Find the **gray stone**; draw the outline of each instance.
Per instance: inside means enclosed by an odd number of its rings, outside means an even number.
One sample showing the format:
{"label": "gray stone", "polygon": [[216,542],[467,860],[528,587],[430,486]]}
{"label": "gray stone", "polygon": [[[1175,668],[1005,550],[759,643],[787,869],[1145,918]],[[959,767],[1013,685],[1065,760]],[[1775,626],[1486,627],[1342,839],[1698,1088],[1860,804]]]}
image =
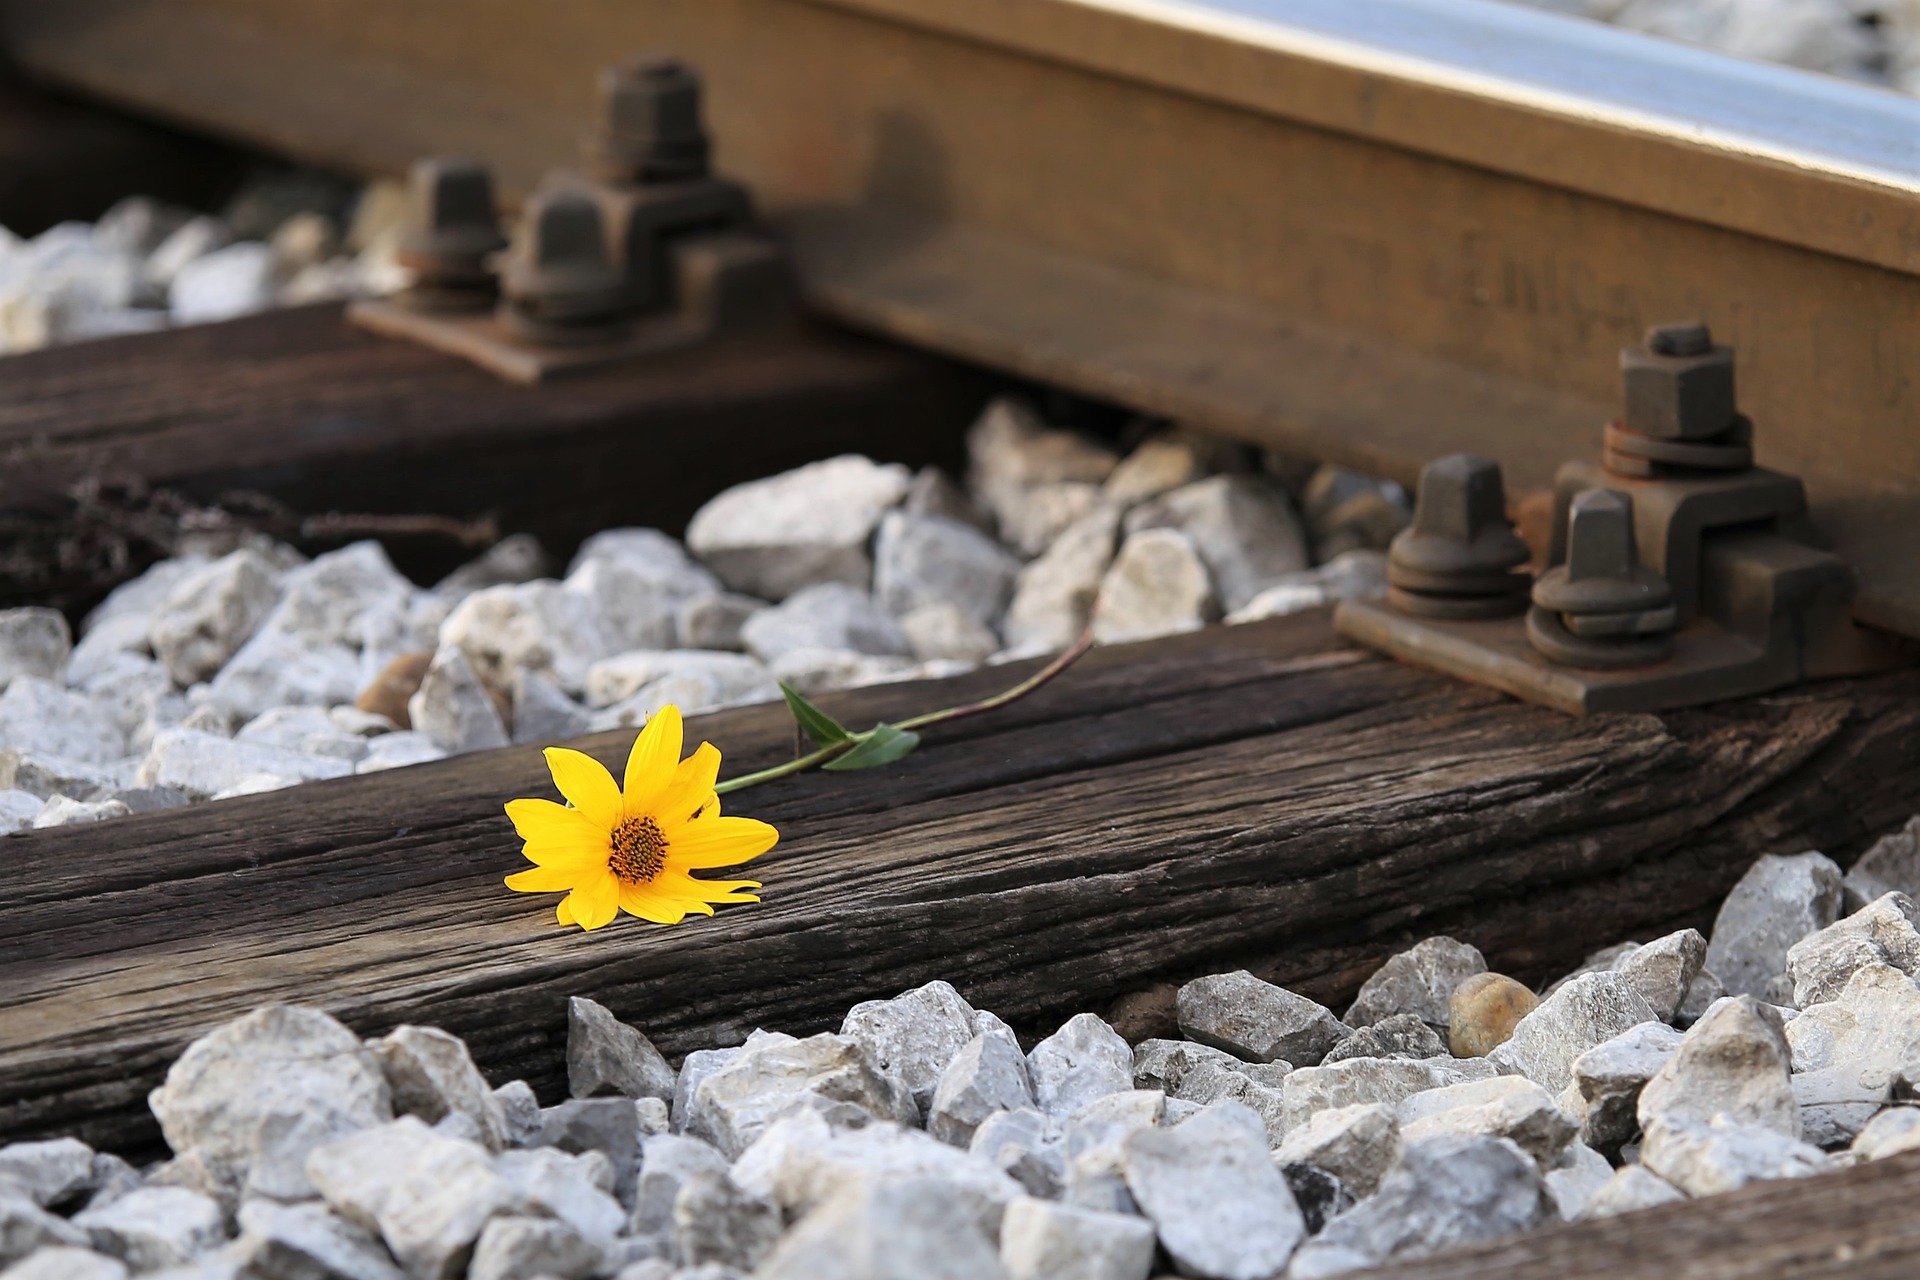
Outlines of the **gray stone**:
{"label": "gray stone", "polygon": [[989,1162],[934,1139],[924,1132],[880,1120],[857,1128],[838,1128],[819,1112],[801,1110],[779,1119],[732,1165],[731,1176],[746,1191],[775,1201],[790,1220],[803,1217],[850,1185],[862,1182],[891,1182],[918,1177],[939,1178],[955,1199],[966,1204],[983,1232],[996,1234],[1004,1207],[1020,1193],[1020,1185]]}
{"label": "gray stone", "polygon": [[365,736],[341,728],[326,709],[310,706],[273,708],[252,719],[233,735],[233,741],[269,746],[304,755],[332,756],[354,763],[366,756],[368,744]]}
{"label": "gray stone", "polygon": [[990,1114],[975,1130],[968,1149],[1008,1175],[1034,1196],[1050,1199],[1058,1197],[1066,1181],[1066,1133],[1058,1120],[1029,1106]]}
{"label": "gray stone", "polygon": [[599,632],[611,653],[637,649],[667,649],[677,644],[677,613],[683,601],[721,589],[714,575],[690,561],[676,540],[655,530],[627,529],[598,534],[582,548],[562,585],[562,590],[588,601]]}
{"label": "gray stone", "polygon": [[13,1143],[0,1148],[0,1189],[24,1195],[42,1208],[64,1206],[92,1188],[95,1154],[85,1143],[70,1137],[56,1139]]}
{"label": "gray stone", "polygon": [[1639,1164],[1630,1164],[1616,1170],[1608,1182],[1590,1197],[1581,1215],[1585,1219],[1596,1219],[1681,1201],[1687,1198],[1685,1193]]}
{"label": "gray stone", "polygon": [[773,672],[745,655],[684,650],[680,651],[637,651],[618,656],[613,661],[629,660],[628,673],[652,668],[656,676],[625,698],[592,715],[589,727],[596,731],[612,728],[638,728],[669,703],[687,714],[715,707],[778,700],[779,694]]}
{"label": "gray stone", "polygon": [[1473,1080],[1492,1079],[1498,1072],[1485,1059],[1385,1059],[1353,1058],[1333,1064],[1297,1069],[1286,1076],[1280,1087],[1285,1107],[1284,1124],[1288,1133],[1319,1111],[1368,1103],[1396,1104],[1419,1092]]}
{"label": "gray stone", "polygon": [[992,534],[992,522],[990,516],[978,507],[957,483],[938,467],[926,466],[916,472],[900,509],[911,515],[938,517],[967,524],[985,533]]}
{"label": "gray stone", "polygon": [[116,586],[82,621],[80,633],[83,638],[97,629],[126,618],[149,620],[177,583],[211,562],[211,557],[201,554],[186,554],[154,562],[140,575]]}
{"label": "gray stone", "polygon": [[6,1187],[0,1187],[0,1266],[6,1266],[42,1248],[63,1246],[77,1248],[86,1246],[89,1242],[88,1234],[82,1229],[40,1207],[29,1198]]}
{"label": "gray stone", "polygon": [[1570,1091],[1580,1104],[1582,1141],[1599,1152],[1612,1155],[1639,1132],[1638,1105],[1643,1087],[1669,1063],[1682,1042],[1681,1032],[1658,1022],[1638,1024],[1614,1038],[1583,1052],[1573,1062]]}
{"label": "gray stone", "polygon": [[73,647],[71,633],[65,618],[57,609],[33,606],[0,610],[0,689],[22,674],[51,681],[59,679]]}
{"label": "gray stone", "polygon": [[69,825],[86,824],[130,815],[132,811],[125,803],[115,799],[107,799],[95,802],[80,801],[64,795],[56,794],[48,799],[29,825],[35,830]]}
{"label": "gray stone", "polygon": [[1000,649],[1000,639],[990,628],[975,620],[956,605],[941,600],[920,605],[901,615],[899,622],[916,659],[923,661],[946,659],[978,664]]}
{"label": "gray stone", "polygon": [[493,1168],[482,1146],[436,1133],[411,1115],[315,1148],[308,1157],[307,1171],[324,1200],[343,1218],[380,1235],[397,1261],[419,1280],[451,1280],[461,1274],[475,1243],[489,1219],[512,1211],[517,1200],[511,1187]]}
{"label": "gray stone", "polygon": [[1280,1081],[1255,1079],[1249,1072],[1287,1064],[1239,1064],[1233,1068],[1213,1063],[1201,1063],[1185,1073],[1178,1089],[1178,1099],[1205,1106],[1223,1100],[1238,1101],[1259,1115],[1267,1130],[1271,1144],[1276,1144],[1284,1137],[1290,1122]]}
{"label": "gray stone", "polygon": [[536,1142],[543,1122],[537,1098],[529,1084],[523,1080],[513,1080],[493,1090],[493,1095],[501,1110],[509,1146],[523,1147]]}
{"label": "gray stone", "polygon": [[1000,1235],[1000,1259],[1009,1280],[1147,1280],[1153,1264],[1155,1237],[1153,1226],[1140,1217],[1087,1210],[1024,1195],[1007,1206]]}
{"label": "gray stone", "polygon": [[1231,1070],[1242,1070],[1246,1065],[1242,1060],[1223,1050],[1186,1040],[1147,1039],[1134,1047],[1133,1083],[1137,1089],[1157,1089],[1171,1096],[1178,1096],[1186,1074],[1205,1064],[1212,1064]]}
{"label": "gray stone", "polygon": [[1562,1220],[1573,1221],[1583,1216],[1593,1197],[1609,1184],[1615,1171],[1608,1159],[1581,1142],[1575,1140],[1566,1147],[1559,1165],[1546,1169],[1544,1176],[1547,1187]]}
{"label": "gray stone", "polygon": [[1001,628],[1010,650],[1022,654],[1038,654],[1066,649],[1081,634],[1091,619],[1103,579],[1114,558],[1119,525],[1119,512],[1101,506],[1062,531],[1041,555],[1020,570]]}
{"label": "gray stone", "polygon": [[465,1274],[469,1280],[525,1280],[529,1277],[551,1277],[555,1280],[585,1280],[603,1272],[607,1259],[603,1251],[564,1222],[542,1218],[519,1216],[500,1216],[487,1221],[479,1236]]}
{"label": "gray stone", "polygon": [[1129,507],[1205,479],[1207,472],[1206,463],[1192,441],[1173,436],[1161,436],[1144,441],[1114,467],[1103,483],[1104,494],[1110,503],[1120,507]]}
{"label": "gray stone", "polygon": [[582,692],[590,665],[625,648],[606,636],[594,599],[583,591],[567,589],[557,582],[544,579],[527,583],[483,589],[466,598],[448,617],[439,631],[440,643],[460,646],[482,681],[495,688],[510,688],[515,672],[523,670],[543,675],[570,695]]}
{"label": "gray stone", "polygon": [[538,673],[520,670],[514,673],[511,694],[512,720],[512,737],[514,744],[548,744],[562,742],[587,734],[592,720],[589,710],[572,699],[551,680]]}
{"label": "gray stone", "polygon": [[1229,612],[1240,608],[1277,578],[1311,568],[1305,531],[1285,493],[1262,478],[1245,475],[1224,475],[1202,480],[1173,491],[1130,512],[1125,524],[1129,537],[1147,528],[1177,528],[1189,537],[1209,571],[1222,608]]}
{"label": "gray stone", "polygon": [[1413,1013],[1394,1014],[1359,1030],[1326,1053],[1321,1062],[1335,1062],[1353,1057],[1392,1058],[1428,1058],[1449,1056],[1447,1046],[1425,1021]]}
{"label": "gray stone", "polygon": [[851,1105],[877,1118],[917,1124],[918,1113],[910,1093],[897,1087],[854,1039],[825,1033],[801,1040],[768,1041],[745,1049],[732,1061],[706,1077],[694,1091],[686,1116],[686,1133],[707,1140],[731,1158],[740,1155],[781,1114],[797,1104]]}
{"label": "gray stone", "polygon": [[1361,1200],[1372,1195],[1398,1158],[1401,1144],[1399,1121],[1392,1106],[1376,1103],[1321,1109],[1289,1132],[1275,1150],[1274,1160],[1282,1165],[1302,1164],[1326,1171]]}
{"label": "gray stone", "polygon": [[1811,1006],[1785,1024],[1785,1040],[1792,1057],[1792,1091],[1799,1104],[1801,1128],[1791,1133],[1821,1147],[1841,1146],[1851,1140],[1886,1102],[1911,1097],[1920,1081],[1920,1054],[1915,1051],[1914,1030],[1920,1026],[1920,986],[1891,966],[1872,964],[1859,968],[1834,1000]]}
{"label": "gray stone", "polygon": [[1143,1128],[1124,1140],[1123,1161],[1127,1187],[1144,1215],[1152,1221],[1161,1244],[1183,1271],[1228,1280],[1265,1280],[1281,1270],[1305,1233],[1305,1224],[1287,1184],[1269,1159],[1265,1128],[1256,1115],[1236,1102],[1219,1102],[1173,1129]]}
{"label": "gray stone", "polygon": [[672,1099],[676,1081],[674,1071],[642,1031],[619,1021],[608,1009],[591,1000],[575,996],[568,1000],[569,1022],[567,1060],[570,1093],[578,1099],[610,1093],[631,1098]]}
{"label": "gray stone", "polygon": [[695,1174],[680,1187],[672,1207],[674,1251],[683,1265],[719,1264],[746,1272],[755,1269],[777,1243],[784,1226],[780,1209],[772,1201],[746,1192],[724,1173],[704,1172]]}
{"label": "gray stone", "polygon": [[1801,1136],[1801,1114],[1789,1076],[1791,1060],[1781,1021],[1773,1009],[1747,995],[1723,1000],[1698,1021],[1684,1036],[1677,1050],[1641,1090],[1636,1112],[1642,1129],[1650,1129],[1656,1120],[1702,1123],[1719,1115],[1737,1123],[1764,1126],[1792,1139]]}
{"label": "gray stone", "polygon": [[[102,684],[119,681],[126,672],[149,669],[158,672],[163,682],[172,686],[164,668],[150,657],[149,624],[144,615],[129,614],[115,617],[94,628],[74,646],[64,668],[64,683],[84,690],[97,691]],[[60,678],[60,673],[56,673],[48,679]]]}
{"label": "gray stone", "polygon": [[982,626],[992,626],[1005,610],[1021,562],[992,539],[968,524],[936,517],[918,516],[894,510],[881,519],[875,544],[874,595],[881,606],[898,617],[929,603],[952,604]]}
{"label": "gray stone", "polygon": [[990,1029],[973,1038],[951,1060],[939,1078],[928,1109],[928,1130],[935,1138],[963,1148],[969,1145],[980,1124],[996,1113],[1030,1107],[1034,1104],[1025,1058],[1013,1036],[998,1029]]}
{"label": "gray stone", "polygon": [[164,1084],[149,1096],[150,1106],[176,1156],[195,1156],[225,1186],[282,1199],[298,1199],[314,1193],[306,1168],[308,1153],[321,1144],[387,1122],[391,1116],[389,1091],[376,1057],[353,1033],[323,1012],[290,1006],[267,1006],[226,1024],[191,1044],[169,1069]]}
{"label": "gray stone", "polygon": [[1518,1022],[1511,1037],[1487,1056],[1502,1073],[1523,1075],[1557,1095],[1572,1082],[1572,1063],[1582,1052],[1612,1039],[1640,1022],[1656,1021],[1655,1012],[1629,980],[1615,973],[1590,973],[1571,980]]}
{"label": "gray stone", "polygon": [[1503,1139],[1454,1135],[1409,1144],[1376,1195],[1330,1222],[1322,1233],[1299,1251],[1288,1274],[1290,1280],[1313,1280],[1345,1271],[1463,1246],[1535,1228],[1556,1218],[1554,1202],[1534,1161],[1512,1143]]}
{"label": "gray stone", "polygon": [[1317,1065],[1331,1048],[1353,1032],[1322,1005],[1240,970],[1196,979],[1180,987],[1177,998],[1180,1029],[1190,1038],[1256,1062],[1283,1060],[1296,1065]]}
{"label": "gray stone", "polygon": [[702,506],[688,526],[687,543],[695,555],[733,590],[779,602],[806,586],[838,581],[866,590],[873,570],[867,546],[883,514],[904,499],[912,477],[903,466],[878,464],[858,455],[844,455],[726,490]]}
{"label": "gray stone", "polygon": [[729,1162],[711,1145],[698,1139],[670,1134],[650,1136],[643,1144],[631,1229],[641,1235],[672,1232],[674,1204],[681,1189],[695,1177],[704,1174],[727,1176]]}
{"label": "gray stone", "polygon": [[768,602],[752,597],[721,591],[694,596],[681,603],[676,612],[676,631],[679,644],[693,649],[741,651],[746,647],[742,628],[751,617],[769,607]]}
{"label": "gray stone", "polygon": [[355,765],[335,756],[311,756],[253,743],[242,743],[189,729],[177,728],[160,732],[134,776],[135,785],[143,787],[169,787],[198,798],[209,798],[263,775],[288,783],[344,776],[355,772]]}
{"label": "gray stone", "polygon": [[1694,1024],[1715,1003],[1727,995],[1725,988],[1711,971],[1703,967],[1690,985],[1687,993],[1672,1020],[1674,1025],[1684,1030]]}
{"label": "gray stone", "polygon": [[504,1152],[495,1162],[495,1169],[508,1184],[521,1211],[538,1211],[567,1224],[584,1238],[605,1250],[612,1250],[629,1217],[627,1211],[615,1196],[618,1176],[608,1155],[599,1149],[567,1154],[550,1146]]}
{"label": "gray stone", "polygon": [[1802,1009],[1836,998],[1856,971],[1871,964],[1887,964],[1912,977],[1920,971],[1920,910],[1905,892],[1890,891],[1845,918],[1794,943],[1787,952],[1786,971],[1793,983],[1793,1005]]}
{"label": "gray stone", "polygon": [[1218,617],[1218,606],[1208,569],[1188,536],[1176,529],[1152,528],[1129,534],[1102,580],[1092,618],[1093,633],[1102,644],[1142,640],[1199,629]]}
{"label": "gray stone", "polygon": [[1358,1029],[1398,1014],[1413,1014],[1436,1029],[1448,1026],[1448,1006],[1454,989],[1464,979],[1487,971],[1486,961],[1478,949],[1442,935],[1424,939],[1413,947],[1390,958],[1362,986],[1344,1021]]}
{"label": "gray stone", "polygon": [[678,1133],[684,1129],[687,1115],[695,1090],[706,1077],[735,1059],[743,1049],[737,1046],[721,1049],[692,1051],[682,1061],[671,1102],[670,1119],[672,1131]]}
{"label": "gray stone", "polygon": [[1920,814],[1916,814],[1900,829],[1881,838],[1863,854],[1845,874],[1843,884],[1846,911],[1855,911],[1890,892],[1899,891],[1911,897],[1920,894]]}
{"label": "gray stone", "polygon": [[1620,959],[1613,969],[1627,979],[1649,1004],[1660,1021],[1669,1023],[1674,1018],[1702,967],[1707,947],[1706,939],[1696,930],[1686,929],[1656,939]]}
{"label": "gray stone", "polygon": [[1416,1094],[1402,1101],[1397,1108],[1403,1144],[1410,1145],[1441,1135],[1460,1134],[1508,1139],[1524,1151],[1545,1171],[1556,1166],[1580,1127],[1577,1121],[1565,1113],[1542,1087],[1522,1078],[1508,1076],[1466,1082]]}
{"label": "gray stone", "polygon": [[1704,963],[1731,994],[1765,997],[1768,980],[1785,972],[1788,949],[1801,939],[1830,925],[1838,918],[1842,897],[1840,869],[1821,853],[1809,852],[1788,857],[1769,855],[1757,860],[1724,900],[1715,921]]}
{"label": "gray stone", "polygon": [[123,1260],[135,1273],[185,1264],[225,1241],[223,1209],[214,1199],[183,1188],[148,1186],[131,1192],[102,1207],[88,1209],[75,1216],[72,1225],[86,1232],[94,1249]]}
{"label": "gray stone", "polygon": [[1119,461],[1111,451],[1071,432],[1049,429],[1028,404],[1003,397],[990,404],[968,433],[968,487],[978,501],[993,513],[1005,537],[1017,544],[1017,531],[1029,521],[1033,492],[1068,485],[1084,488],[1096,502],[1101,498],[1099,487]]}
{"label": "gray stone", "polygon": [[1860,1130],[1851,1143],[1850,1150],[1862,1159],[1873,1160],[1920,1148],[1920,1107],[1896,1106],[1884,1109]]}
{"label": "gray stone", "polygon": [[456,753],[507,746],[511,740],[492,697],[479,679],[461,648],[444,644],[435,654],[418,690],[407,702],[411,725],[444,751]]}
{"label": "gray stone", "polygon": [[846,650],[873,656],[905,656],[912,650],[896,619],[885,613],[863,589],[835,582],[800,589],[778,606],[755,615],[742,629],[742,639],[753,656],[770,663],[794,651],[810,648]]}
{"label": "gray stone", "polygon": [[170,318],[175,325],[201,324],[230,319],[270,308],[274,297],[274,255],[269,245],[246,240],[215,249],[182,265],[174,276],[168,291]]}
{"label": "gray stone", "polygon": [[871,1061],[904,1088],[923,1113],[929,1107],[943,1071],[975,1036],[974,1010],[949,983],[936,981],[888,1000],[868,1001],[853,1005],[843,1020],[840,1034],[863,1045]]}
{"label": "gray stone", "polygon": [[1754,1181],[1807,1176],[1824,1171],[1830,1165],[1821,1150],[1764,1125],[1739,1123],[1725,1114],[1716,1114],[1709,1121],[1657,1119],[1647,1126],[1641,1149],[1642,1165],[1689,1196],[1703,1196],[1733,1190]]}
{"label": "gray stone", "polygon": [[964,1203],[957,1202],[947,1184],[932,1178],[906,1178],[891,1183],[861,1182],[851,1186],[790,1231],[756,1273],[756,1280],[817,1280],[829,1276],[839,1280],[1005,1280],[993,1243]]}
{"label": "gray stone", "polygon": [[1100,1017],[1084,1012],[1068,1020],[1057,1032],[1036,1044],[1027,1056],[1028,1073],[1037,1108],[1061,1120],[1097,1097],[1132,1089],[1133,1050]]}
{"label": "gray stone", "polygon": [[249,1199],[240,1206],[238,1217],[241,1234],[233,1249],[241,1276],[291,1280],[403,1280],[404,1273],[394,1264],[383,1245],[370,1233],[343,1220],[318,1201],[284,1204],[265,1199]]}
{"label": "gray stone", "polygon": [[459,599],[487,587],[526,582],[548,575],[551,565],[546,552],[536,537],[526,533],[516,533],[503,538],[477,557],[454,570],[434,585],[433,594]]}
{"label": "gray stone", "polygon": [[614,1191],[624,1201],[630,1198],[635,1183],[636,1167],[641,1151],[638,1116],[630,1100],[619,1098],[573,1099],[542,1111],[541,1145],[580,1155],[597,1153],[609,1160],[614,1178]]}
{"label": "gray stone", "polygon": [[1004,509],[999,521],[999,534],[1006,544],[1025,557],[1036,557],[1068,529],[1107,505],[1103,492],[1098,485],[1076,482],[1052,482],[1022,490]]}
{"label": "gray stone", "polygon": [[0,741],[13,749],[75,761],[104,764],[119,760],[126,752],[126,737],[109,705],[27,673],[15,676],[0,695]]}
{"label": "gray stone", "polygon": [[1386,596],[1386,553],[1372,549],[1345,550],[1314,569],[1279,575],[1224,620],[1236,624],[1296,613],[1349,600],[1377,599]]}
{"label": "gray stone", "polygon": [[638,1129],[643,1137],[667,1133],[670,1129],[670,1104],[668,1100],[656,1097],[633,1099]]}
{"label": "gray stone", "polygon": [[[45,753],[0,747],[0,790],[22,792],[42,800],[54,794],[90,794],[105,788],[115,788],[132,781],[129,771],[120,763],[109,765],[75,760]],[[15,799],[11,812],[22,812],[23,803]]]}
{"label": "gray stone", "polygon": [[[41,1246],[4,1271],[5,1280],[126,1280],[128,1273],[124,1263],[86,1248],[58,1245]],[[0,1245],[0,1259],[5,1256],[4,1245]]]}
{"label": "gray stone", "polygon": [[0,837],[20,830],[27,829],[46,803],[45,799],[26,790],[6,789],[0,791]]}
{"label": "gray stone", "polygon": [[183,686],[211,678],[234,656],[271,613],[280,596],[282,572],[261,551],[248,547],[235,551],[179,580],[151,616],[147,639],[174,682]]}
{"label": "gray stone", "polygon": [[354,772],[360,774],[370,773],[443,759],[446,753],[425,734],[409,731],[400,731],[377,738],[370,744],[367,755],[354,766]]}
{"label": "gray stone", "polygon": [[388,1083],[394,1113],[413,1114],[432,1125],[450,1114],[461,1114],[473,1122],[483,1144],[495,1152],[507,1144],[507,1119],[485,1078],[481,1075],[462,1040],[439,1028],[404,1025],[370,1043]]}

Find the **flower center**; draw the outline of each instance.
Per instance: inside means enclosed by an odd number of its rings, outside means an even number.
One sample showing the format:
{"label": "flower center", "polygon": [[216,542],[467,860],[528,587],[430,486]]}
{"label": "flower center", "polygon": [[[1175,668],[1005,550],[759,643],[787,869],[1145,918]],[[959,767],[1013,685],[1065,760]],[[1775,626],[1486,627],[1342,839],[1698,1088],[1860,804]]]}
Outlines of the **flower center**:
{"label": "flower center", "polygon": [[611,834],[611,848],[608,864],[610,870],[624,883],[635,885],[652,881],[664,867],[667,841],[653,817],[626,818]]}

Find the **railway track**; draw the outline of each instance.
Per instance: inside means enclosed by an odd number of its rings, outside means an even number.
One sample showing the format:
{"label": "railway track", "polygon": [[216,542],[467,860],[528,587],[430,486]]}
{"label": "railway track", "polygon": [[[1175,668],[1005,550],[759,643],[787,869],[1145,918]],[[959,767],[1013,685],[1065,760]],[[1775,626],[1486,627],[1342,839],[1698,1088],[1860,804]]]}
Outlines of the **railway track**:
{"label": "railway track", "polygon": [[[593,72],[613,49],[668,48],[702,68],[721,167],[748,186],[794,263],[821,326],[515,390],[454,359],[349,329],[329,307],[14,359],[0,375],[0,517],[55,518],[74,480],[108,473],[201,495],[256,488],[301,509],[494,511],[563,545],[633,510],[612,472],[667,458],[670,527],[725,485],[842,449],[947,465],[988,388],[1026,379],[1262,445],[1413,480],[1435,454],[1468,449],[1500,459],[1513,491],[1542,492],[1616,411],[1618,351],[1654,320],[1697,314],[1735,346],[1759,464],[1804,479],[1814,524],[1860,578],[1850,613],[1869,629],[1920,639],[1920,102],[1488,4],[1157,4],[1072,0],[736,0],[462,8],[373,6],[362,0],[73,0],[58,7],[0,2],[0,40],[36,76],[319,163],[380,175],[433,151],[479,155],[517,198],[575,148]],[[319,1003],[365,1034],[426,1021],[465,1035],[484,1069],[557,1089],[566,995],[586,974],[674,1054],[727,1041],[764,1022],[800,1033],[824,1027],[850,1003],[944,976],[1027,1031],[1149,985],[1238,966],[1330,1002],[1419,935],[1470,936],[1504,972],[1545,980],[1619,937],[1705,925],[1755,852],[1819,847],[1844,862],[1908,815],[1920,753],[1920,693],[1909,670],[1866,673],[1700,709],[1577,720],[1361,653],[1316,615],[1101,651],[1068,684],[854,784],[783,781],[755,801],[789,836],[769,871],[791,894],[686,935],[627,931],[586,959],[497,895],[500,849],[489,805],[535,786],[537,756],[523,747],[170,813],[24,837],[0,922],[0,1137],[76,1132],[110,1148],[152,1146],[145,1093],[192,1036],[269,998]],[[1735,1237],[1715,1275],[1902,1274],[1920,1243],[1835,1205],[1900,1203],[1920,1175],[1903,1161],[1510,1243],[1386,1274],[1595,1274],[1616,1260],[1687,1275],[1670,1242]],[[745,708],[701,724],[733,763],[773,763],[785,747],[785,713]],[[857,719],[928,705],[934,691],[910,685],[830,701]],[[90,587],[49,579],[38,598],[74,605]]]}

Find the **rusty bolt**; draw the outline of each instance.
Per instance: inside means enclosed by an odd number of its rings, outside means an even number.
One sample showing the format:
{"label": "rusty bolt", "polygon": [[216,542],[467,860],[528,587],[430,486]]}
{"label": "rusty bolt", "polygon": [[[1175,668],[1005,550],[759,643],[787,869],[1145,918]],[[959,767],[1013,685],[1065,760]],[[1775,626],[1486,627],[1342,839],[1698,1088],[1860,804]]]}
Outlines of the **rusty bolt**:
{"label": "rusty bolt", "polygon": [[1533,604],[1561,614],[1646,613],[1669,605],[1671,589],[1665,577],[1638,564],[1634,535],[1632,498],[1622,491],[1596,488],[1576,494],[1568,509],[1567,561],[1541,575],[1532,588]]}
{"label": "rusty bolt", "polygon": [[1714,344],[1704,323],[1658,325],[1649,331],[1644,345],[1622,349],[1620,357],[1625,404],[1624,426],[1629,430],[1663,440],[1700,440],[1715,437],[1726,431],[1736,419],[1734,353],[1730,347]]}
{"label": "rusty bolt", "polygon": [[587,194],[575,191],[538,192],[527,203],[502,270],[503,317],[522,332],[547,342],[592,341],[604,337],[607,326],[619,326],[624,298],[623,279],[609,257],[599,205]]}
{"label": "rusty bolt", "polygon": [[696,71],[676,58],[644,55],[606,69],[600,77],[601,133],[590,144],[592,158],[604,177],[618,181],[645,183],[682,181],[707,175],[710,142],[702,124],[701,79]]}
{"label": "rusty bolt", "polygon": [[415,274],[414,294],[424,301],[454,305],[464,298],[472,305],[484,306],[494,288],[488,259],[507,243],[499,230],[491,176],[485,166],[471,160],[437,157],[416,161],[409,173],[407,221],[399,249],[400,262]]}
{"label": "rusty bolt", "polygon": [[1394,537],[1389,548],[1388,574],[1392,601],[1409,612],[1451,617],[1490,616],[1517,609],[1523,600],[1525,579],[1512,571],[1529,559],[1529,550],[1506,517],[1503,480],[1497,462],[1459,453],[1438,459],[1421,471],[1413,524]]}

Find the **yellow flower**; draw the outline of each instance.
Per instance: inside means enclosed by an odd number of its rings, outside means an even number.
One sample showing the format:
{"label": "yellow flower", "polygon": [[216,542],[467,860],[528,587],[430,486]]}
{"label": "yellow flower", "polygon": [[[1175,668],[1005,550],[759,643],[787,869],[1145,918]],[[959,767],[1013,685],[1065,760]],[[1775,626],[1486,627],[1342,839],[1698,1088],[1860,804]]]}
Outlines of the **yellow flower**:
{"label": "yellow flower", "polygon": [[542,799],[516,799],[505,810],[525,844],[524,856],[536,866],[505,878],[508,888],[524,892],[570,891],[557,907],[558,922],[592,930],[612,922],[619,910],[659,924],[677,924],[689,913],[713,914],[713,903],[757,902],[758,882],[703,880],[689,874],[692,870],[741,864],[773,848],[779,835],[772,825],[752,819],[722,817],[715,785],[721,757],[719,751],[707,742],[682,762],[682,718],[677,706],[667,705],[652,717],[636,740],[626,767],[624,794],[605,767],[579,751],[549,747],[545,753],[555,784],[571,804],[566,806]]}

